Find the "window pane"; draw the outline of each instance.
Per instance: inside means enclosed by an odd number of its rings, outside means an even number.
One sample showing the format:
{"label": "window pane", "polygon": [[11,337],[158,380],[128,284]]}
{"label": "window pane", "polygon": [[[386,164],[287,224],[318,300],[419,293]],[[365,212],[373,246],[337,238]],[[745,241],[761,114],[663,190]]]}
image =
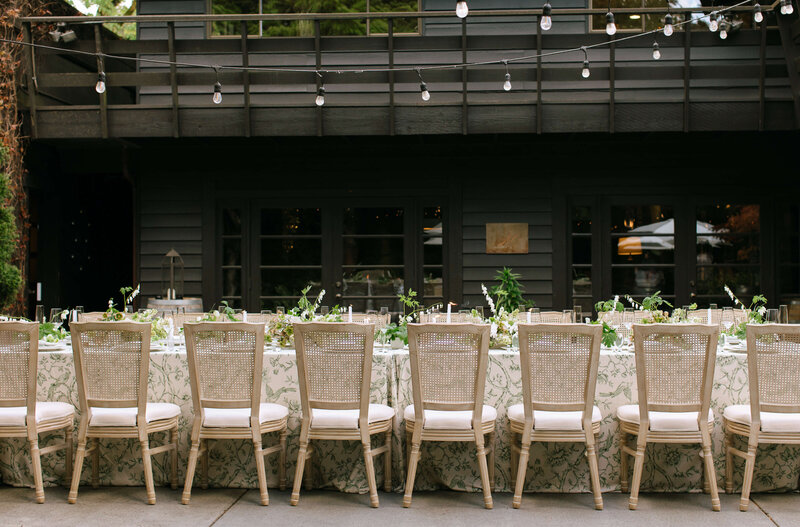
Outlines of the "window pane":
{"label": "window pane", "polygon": [[591,233],[591,207],[583,206],[573,207],[572,220],[572,233]]}
{"label": "window pane", "polygon": [[[618,30],[642,30],[642,20],[640,14],[615,14],[615,22]],[[634,8],[643,6],[642,0],[611,0],[610,5],[611,9],[618,8]],[[592,30],[604,30],[606,26],[606,14],[600,14],[598,15],[592,15]],[[609,0],[593,0],[591,4],[593,8],[599,8],[603,9],[609,7]],[[662,5],[666,6],[666,2]]]}
{"label": "window pane", "polygon": [[240,209],[222,209],[222,235],[241,235],[242,231],[242,221]]}
{"label": "window pane", "polygon": [[736,235],[720,234],[712,236],[697,236],[697,264],[738,263],[759,263],[759,235]]}
{"label": "window pane", "polygon": [[657,205],[620,205],[611,207],[611,233],[636,233],[636,235],[647,233],[663,235],[674,235],[674,217],[672,207]]}
{"label": "window pane", "polygon": [[404,292],[404,283],[402,269],[345,269],[342,294],[343,298],[342,306],[352,305],[354,311],[361,312],[370,309],[378,309],[383,306],[389,307],[390,311],[399,311],[400,307],[397,301],[397,295]]}
{"label": "window pane", "polygon": [[223,297],[239,297],[242,293],[242,275],[241,269],[222,269],[222,289]]}
{"label": "window pane", "polygon": [[423,265],[443,265],[443,217],[441,207],[428,207],[423,210],[422,232],[423,248]]}
{"label": "window pane", "polygon": [[630,294],[631,296],[638,297],[648,296],[657,291],[661,291],[662,296],[670,296],[674,294],[674,268],[625,267],[612,269],[612,292],[615,294]]}
{"label": "window pane", "polygon": [[308,294],[309,298],[318,293],[321,287],[321,269],[261,269],[261,296],[295,296],[299,297],[301,290],[307,286],[312,284],[312,289]]}
{"label": "window pane", "polygon": [[261,266],[284,265],[321,265],[321,239],[261,239]]}
{"label": "window pane", "polygon": [[760,292],[760,272],[758,267],[717,267],[697,266],[697,295],[725,295],[724,286],[728,285],[743,302],[749,304],[751,296]]}
{"label": "window pane", "polygon": [[237,238],[233,239],[222,239],[222,266],[229,266],[233,265],[240,266],[242,265],[241,249],[241,239]]}
{"label": "window pane", "polygon": [[443,296],[443,269],[439,268],[426,268],[424,271],[424,297],[426,305],[430,304],[435,301],[431,298]]}
{"label": "window pane", "polygon": [[617,237],[611,239],[612,249],[612,263],[630,264],[674,263],[674,236],[662,236],[648,235],[646,236],[637,236]]}
{"label": "window pane", "polygon": [[572,242],[572,256],[573,264],[591,264],[591,250],[592,242],[591,237],[573,237]]}
{"label": "window pane", "polygon": [[743,205],[718,204],[709,206],[697,207],[697,234],[730,233],[758,233],[760,229],[760,205]]}
{"label": "window pane", "polygon": [[321,234],[321,216],[320,209],[316,208],[289,208],[285,209],[261,209],[261,235],[317,235]]}
{"label": "window pane", "polygon": [[344,210],[344,234],[404,234],[404,229],[403,215],[405,211],[401,208],[348,208]]}
{"label": "window pane", "polygon": [[591,297],[592,293],[592,273],[590,268],[573,268],[572,275],[573,273],[573,291],[572,289],[573,296],[587,295]]}
{"label": "window pane", "polygon": [[[259,0],[212,0],[211,5],[213,14],[259,14]],[[241,35],[241,21],[231,21],[229,22],[212,22],[212,35],[218,36],[227,35]],[[258,22],[247,22],[248,35],[259,35]]]}
{"label": "window pane", "polygon": [[365,238],[343,238],[343,265],[403,265],[403,244],[404,240],[401,238],[387,238],[383,239]]}

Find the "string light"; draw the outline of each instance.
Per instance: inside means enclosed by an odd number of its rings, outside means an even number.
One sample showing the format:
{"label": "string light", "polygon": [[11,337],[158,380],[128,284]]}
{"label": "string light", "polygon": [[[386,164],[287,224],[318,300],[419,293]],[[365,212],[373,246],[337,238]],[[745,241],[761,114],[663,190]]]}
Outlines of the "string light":
{"label": "string light", "polygon": [[422,77],[421,72],[419,69],[416,70],[420,80],[420,85],[421,99],[425,102],[429,101],[431,97],[430,93],[428,90],[427,86]]}
{"label": "string light", "polygon": [[509,62],[505,61],[504,62],[506,69],[505,77],[505,81],[503,85],[503,89],[506,91],[510,91],[512,88],[511,80],[511,76],[508,67],[508,63]]}
{"label": "string light", "polygon": [[106,75],[102,70],[98,75],[98,80],[95,86],[95,91],[99,94],[103,94],[106,90]]}
{"label": "string light", "polygon": [[652,52],[652,56],[654,60],[658,60],[661,58],[661,54],[660,49],[658,43],[654,41],[653,46]]}
{"label": "string light", "polygon": [[791,1],[789,0],[781,0],[780,5],[780,13],[784,15],[791,15],[794,11],[793,5]]}
{"label": "string light", "polygon": [[580,48],[583,52],[584,53],[584,57],[583,68],[581,74],[584,79],[589,78],[590,76],[589,63],[587,50],[585,46],[584,46]]}
{"label": "string light", "polygon": [[216,81],[214,85],[213,90],[212,102],[218,105],[222,103],[222,86],[219,80],[219,67],[215,66],[214,68],[216,76]]}
{"label": "string light", "polygon": [[617,27],[615,23],[615,18],[613,13],[609,10],[607,13],[606,18],[607,22],[606,27],[606,32],[609,36],[613,36],[617,31]]}
{"label": "string light", "polygon": [[762,10],[760,4],[756,2],[753,9],[753,18],[756,23],[761,23],[763,20],[763,15]]}
{"label": "string light", "polygon": [[719,33],[719,38],[723,40],[727,39],[728,35],[728,30],[730,26],[729,22],[727,22],[724,18],[720,24]]}
{"label": "string light", "polygon": [[667,13],[665,20],[665,25],[663,30],[663,34],[668,37],[672,35],[674,31],[673,24],[673,18],[671,14]]}
{"label": "string light", "polygon": [[462,0],[458,0],[456,7],[456,13],[458,17],[462,19],[468,17],[469,9],[466,1]]}
{"label": "string light", "polygon": [[544,5],[542,9],[542,16],[540,20],[540,26],[542,30],[546,31],[552,28],[552,19],[551,15],[552,11],[552,7],[548,0]]}
{"label": "string light", "polygon": [[719,26],[717,20],[717,15],[715,11],[710,13],[709,20],[709,29],[711,32],[715,32],[718,30]]}
{"label": "string light", "polygon": [[325,92],[324,81],[323,76],[321,72],[317,71],[317,74],[320,80],[320,85],[317,90],[317,95],[315,101],[316,106],[321,107],[325,104]]}

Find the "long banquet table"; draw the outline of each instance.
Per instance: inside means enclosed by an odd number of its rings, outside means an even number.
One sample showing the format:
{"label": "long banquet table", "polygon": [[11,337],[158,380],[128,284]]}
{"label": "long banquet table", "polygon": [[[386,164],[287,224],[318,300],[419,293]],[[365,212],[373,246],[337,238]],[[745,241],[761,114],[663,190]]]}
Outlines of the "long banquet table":
{"label": "long banquet table", "polygon": [[[634,355],[628,352],[604,350],[601,355],[595,401],[603,413],[598,449],[601,485],[604,491],[619,490],[619,455],[615,409],[637,401]],[[507,407],[521,402],[521,381],[519,359],[514,351],[490,351],[485,403],[498,408],[494,490],[510,492],[510,456]],[[559,492],[589,492],[589,473],[582,445],[552,443],[534,445],[525,486],[528,491]],[[150,401],[175,403],[180,406],[179,474],[182,481],[187,458],[193,410],[185,350],[151,352],[149,391]],[[443,488],[471,491],[481,488],[474,447],[466,443],[425,443],[415,486],[419,491]],[[698,491],[702,490],[700,448],[690,445],[653,445],[648,447],[641,489],[645,491]],[[265,351],[262,399],[289,407],[287,469],[289,481],[293,480],[297,452],[301,409],[294,350]],[[361,447],[355,442],[318,441],[313,463],[313,486],[362,493],[368,492]],[[743,353],[718,352],[712,404],[715,415],[713,438],[714,459],[721,490],[724,471],[724,455],[721,413],[726,405],[748,403],[746,357]],[[408,350],[374,352],[370,402],[387,404],[395,408],[399,417],[412,398]],[[257,481],[252,446],[248,441],[218,440],[211,444],[209,475],[210,487],[257,488]],[[798,446],[768,445],[759,448],[752,491],[797,489],[800,461]],[[140,448],[136,440],[101,440],[100,485],[144,486]],[[39,400],[69,402],[78,407],[72,352],[68,350],[40,353],[38,374]],[[15,486],[31,486],[30,455],[25,439],[4,439],[0,441],[0,481]],[[399,492],[404,488],[406,464],[404,422],[396,418],[393,445],[393,488]],[[62,482],[64,451],[43,458],[44,482],[52,485]],[[157,483],[168,481],[168,462],[164,455],[154,457],[154,476]],[[277,485],[277,456],[269,456],[267,467],[270,488]],[[734,488],[739,489],[743,465],[737,462]],[[383,463],[375,463],[379,487],[383,480]],[[88,469],[83,472],[86,481],[92,472]]]}

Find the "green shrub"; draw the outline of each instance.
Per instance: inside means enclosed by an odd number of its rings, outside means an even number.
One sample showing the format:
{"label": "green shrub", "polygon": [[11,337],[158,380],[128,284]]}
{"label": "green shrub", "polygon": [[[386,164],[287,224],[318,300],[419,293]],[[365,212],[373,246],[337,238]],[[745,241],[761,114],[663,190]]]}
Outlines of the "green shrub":
{"label": "green shrub", "polygon": [[[8,176],[0,172],[0,307],[6,307],[14,301],[22,285],[22,278],[20,269],[13,265],[12,262],[19,235],[13,211],[8,202],[10,192]],[[0,167],[5,166],[6,156],[6,150],[0,147]]]}

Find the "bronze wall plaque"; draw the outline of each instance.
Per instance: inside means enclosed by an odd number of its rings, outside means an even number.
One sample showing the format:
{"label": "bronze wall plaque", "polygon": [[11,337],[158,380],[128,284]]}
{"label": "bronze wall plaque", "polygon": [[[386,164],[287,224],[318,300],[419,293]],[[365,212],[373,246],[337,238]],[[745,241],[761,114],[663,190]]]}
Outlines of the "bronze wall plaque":
{"label": "bronze wall plaque", "polygon": [[528,234],[528,223],[486,223],[486,254],[528,254],[529,249]]}

